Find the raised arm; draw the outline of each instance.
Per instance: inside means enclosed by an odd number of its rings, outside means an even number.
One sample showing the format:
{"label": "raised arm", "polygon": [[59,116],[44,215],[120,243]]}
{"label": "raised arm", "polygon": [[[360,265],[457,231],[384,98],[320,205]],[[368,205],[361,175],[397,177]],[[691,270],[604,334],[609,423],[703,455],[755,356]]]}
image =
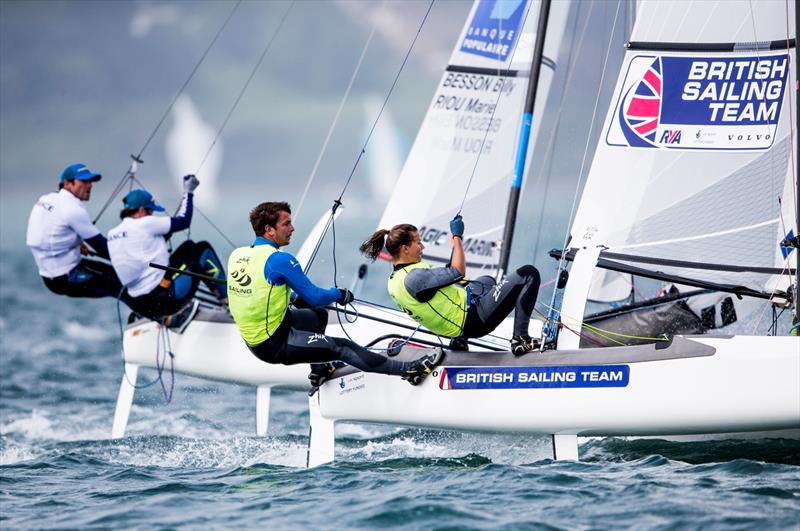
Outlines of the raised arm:
{"label": "raised arm", "polygon": [[461,273],[462,277],[466,275],[466,264],[463,246],[463,241],[464,223],[461,215],[457,214],[450,222],[451,240],[453,251],[450,265]]}
{"label": "raised arm", "polygon": [[193,175],[186,175],[183,179],[183,197],[176,216],[170,218],[170,233],[188,229],[191,223],[193,212],[193,193],[199,184],[199,180]]}

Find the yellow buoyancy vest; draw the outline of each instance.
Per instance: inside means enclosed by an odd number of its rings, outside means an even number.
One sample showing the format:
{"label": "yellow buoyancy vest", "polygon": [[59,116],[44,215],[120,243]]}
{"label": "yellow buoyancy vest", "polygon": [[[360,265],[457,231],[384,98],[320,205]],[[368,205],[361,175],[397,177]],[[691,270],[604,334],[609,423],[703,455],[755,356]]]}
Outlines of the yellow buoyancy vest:
{"label": "yellow buoyancy vest", "polygon": [[228,260],[227,286],[230,311],[242,337],[248,345],[254,346],[263,342],[274,334],[284,318],[288,308],[290,293],[288,285],[274,285],[265,280],[264,269],[269,257],[278,250],[270,245],[258,245],[250,247],[241,247],[234,250]]}
{"label": "yellow buoyancy vest", "polygon": [[407,276],[412,270],[420,268],[430,269],[432,266],[428,262],[421,261],[403,267],[393,272],[388,281],[388,291],[395,303],[415,320],[431,331],[441,336],[448,337],[456,337],[461,335],[466,317],[467,296],[465,288],[455,285],[449,285],[438,289],[435,295],[427,302],[421,302],[415,299],[407,290],[404,283]]}

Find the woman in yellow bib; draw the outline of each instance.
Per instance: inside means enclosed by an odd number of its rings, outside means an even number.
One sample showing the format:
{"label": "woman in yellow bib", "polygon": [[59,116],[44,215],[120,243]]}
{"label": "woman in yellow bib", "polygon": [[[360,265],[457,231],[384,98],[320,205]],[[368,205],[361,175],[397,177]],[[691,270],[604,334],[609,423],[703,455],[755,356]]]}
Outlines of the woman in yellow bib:
{"label": "woman in yellow bib", "polygon": [[491,332],[515,309],[513,336],[511,340],[511,351],[517,356],[537,348],[528,333],[528,327],[540,284],[540,273],[531,265],[522,266],[506,276],[498,283],[491,276],[482,276],[463,285],[466,271],[466,261],[462,243],[464,226],[461,216],[457,215],[450,223],[453,252],[451,262],[443,267],[435,267],[421,259],[424,247],[416,226],[401,223],[390,230],[377,230],[360,248],[362,253],[374,261],[385,248],[391,257],[393,271],[388,281],[389,294],[398,306],[429,330],[441,336],[452,338],[478,338]]}

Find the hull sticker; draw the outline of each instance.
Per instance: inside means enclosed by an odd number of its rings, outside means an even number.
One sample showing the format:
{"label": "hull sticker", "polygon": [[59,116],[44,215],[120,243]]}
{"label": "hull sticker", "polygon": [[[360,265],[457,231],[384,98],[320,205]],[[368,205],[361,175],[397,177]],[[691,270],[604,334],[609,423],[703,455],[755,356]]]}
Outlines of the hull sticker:
{"label": "hull sticker", "polygon": [[439,387],[443,390],[489,389],[571,388],[622,387],[627,387],[629,380],[629,365],[587,365],[583,366],[507,367],[447,367],[440,370]]}

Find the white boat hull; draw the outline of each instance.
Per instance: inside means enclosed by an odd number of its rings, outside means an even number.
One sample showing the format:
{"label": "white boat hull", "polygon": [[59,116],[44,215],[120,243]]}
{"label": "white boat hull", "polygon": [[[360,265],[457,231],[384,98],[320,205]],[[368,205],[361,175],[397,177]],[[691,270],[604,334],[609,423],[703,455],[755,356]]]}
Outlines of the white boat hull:
{"label": "white boat hull", "polygon": [[[135,391],[135,385],[139,367],[159,368],[204,379],[256,386],[256,435],[265,435],[268,428],[269,403],[272,387],[309,391],[308,375],[310,368],[307,363],[289,366],[268,364],[259,360],[249,350],[241,338],[235,325],[226,311],[202,308],[181,335],[149,320],[140,320],[129,325],[125,331],[123,341],[125,371],[120,386],[112,431],[112,439],[124,436]],[[170,349],[173,355],[172,360],[165,353],[163,334],[167,334]]]}
{"label": "white boat hull", "polygon": [[[510,354],[482,354],[486,361],[472,365],[485,373],[497,368],[497,375],[512,374],[520,388],[504,388],[490,383],[471,389],[447,388],[453,373],[478,360],[479,354],[449,354],[443,365],[417,388],[397,378],[365,373],[346,374],[325,384],[318,395],[320,414],[324,419],[388,423],[452,429],[503,431],[576,436],[655,436],[765,431],[800,428],[800,338],[740,336],[724,337],[699,336],[688,338],[676,337],[669,349],[657,349],[654,345],[552,352],[542,355],[533,353],[513,360]],[[544,373],[550,372],[587,372],[586,386],[526,387],[519,382],[520,374]],[[591,387],[591,373],[611,375],[620,367],[627,367],[627,380],[614,382],[610,387]]]}

